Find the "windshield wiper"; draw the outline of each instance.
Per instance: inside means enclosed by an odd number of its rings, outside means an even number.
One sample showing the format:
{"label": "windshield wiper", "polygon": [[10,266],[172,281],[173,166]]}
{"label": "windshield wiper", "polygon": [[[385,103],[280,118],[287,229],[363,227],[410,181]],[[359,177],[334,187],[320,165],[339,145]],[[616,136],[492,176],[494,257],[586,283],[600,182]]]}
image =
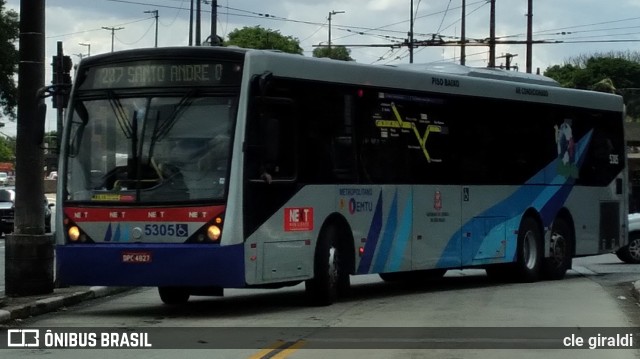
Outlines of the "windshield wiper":
{"label": "windshield wiper", "polygon": [[124,109],[119,99],[115,94],[113,90],[108,90],[107,93],[109,102],[116,118],[116,120],[121,129],[127,138],[129,139],[133,136],[133,131],[131,122],[128,118]]}
{"label": "windshield wiper", "polygon": [[158,126],[154,129],[154,133],[152,139],[152,144],[159,140],[163,138],[168,134],[175,124],[177,119],[189,106],[193,101],[194,97],[198,91],[195,90],[191,90],[182,97],[169,117]]}

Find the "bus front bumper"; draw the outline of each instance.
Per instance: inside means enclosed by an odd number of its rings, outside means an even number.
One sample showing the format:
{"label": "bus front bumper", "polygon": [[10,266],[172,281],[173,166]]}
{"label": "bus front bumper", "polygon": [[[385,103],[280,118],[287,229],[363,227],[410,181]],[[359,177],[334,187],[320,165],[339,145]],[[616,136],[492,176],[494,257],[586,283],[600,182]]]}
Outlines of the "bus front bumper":
{"label": "bus front bumper", "polygon": [[188,244],[110,244],[73,245],[56,246],[56,259],[57,281],[63,285],[137,286],[217,286],[225,288],[240,288],[245,286],[243,245],[224,246]]}

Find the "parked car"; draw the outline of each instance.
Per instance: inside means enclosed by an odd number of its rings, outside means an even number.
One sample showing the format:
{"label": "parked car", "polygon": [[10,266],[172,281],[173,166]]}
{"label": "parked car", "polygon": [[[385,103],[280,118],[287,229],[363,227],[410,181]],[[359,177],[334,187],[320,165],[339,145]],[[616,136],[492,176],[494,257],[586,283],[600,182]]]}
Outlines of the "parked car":
{"label": "parked car", "polygon": [[0,185],[4,186],[7,185],[8,179],[8,173],[6,172],[0,172]]}
{"label": "parked car", "polygon": [[[0,234],[12,233],[14,228],[15,208],[15,192],[14,188],[8,188],[0,188]],[[51,208],[55,204],[50,204],[45,195],[43,201],[45,216],[45,233],[51,233],[51,221],[52,213]]]}
{"label": "parked car", "polygon": [[640,264],[640,213],[633,213],[628,215],[629,229],[628,235],[629,239],[629,244],[619,249],[616,253],[619,259],[627,263],[636,264]]}

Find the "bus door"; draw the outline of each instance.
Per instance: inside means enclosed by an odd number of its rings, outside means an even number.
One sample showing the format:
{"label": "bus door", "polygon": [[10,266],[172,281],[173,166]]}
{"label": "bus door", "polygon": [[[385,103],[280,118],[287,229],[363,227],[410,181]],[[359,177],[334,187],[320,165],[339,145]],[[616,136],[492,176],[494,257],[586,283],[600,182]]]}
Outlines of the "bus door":
{"label": "bus door", "polygon": [[460,234],[461,218],[461,187],[457,185],[415,185],[413,191],[414,211],[412,247],[412,269],[417,270],[444,267],[460,267],[461,238]]}

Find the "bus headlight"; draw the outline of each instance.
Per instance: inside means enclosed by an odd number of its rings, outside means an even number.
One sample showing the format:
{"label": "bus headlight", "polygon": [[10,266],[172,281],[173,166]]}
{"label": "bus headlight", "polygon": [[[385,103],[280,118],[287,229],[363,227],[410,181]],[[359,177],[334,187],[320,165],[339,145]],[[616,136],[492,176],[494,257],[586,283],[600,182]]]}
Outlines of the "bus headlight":
{"label": "bus headlight", "polygon": [[213,241],[217,241],[220,239],[221,233],[221,228],[216,225],[210,225],[207,230],[207,235],[209,239]]}
{"label": "bus headlight", "polygon": [[70,240],[74,242],[75,242],[79,239],[80,235],[80,231],[78,227],[76,226],[71,226],[68,230],[68,235]]}

